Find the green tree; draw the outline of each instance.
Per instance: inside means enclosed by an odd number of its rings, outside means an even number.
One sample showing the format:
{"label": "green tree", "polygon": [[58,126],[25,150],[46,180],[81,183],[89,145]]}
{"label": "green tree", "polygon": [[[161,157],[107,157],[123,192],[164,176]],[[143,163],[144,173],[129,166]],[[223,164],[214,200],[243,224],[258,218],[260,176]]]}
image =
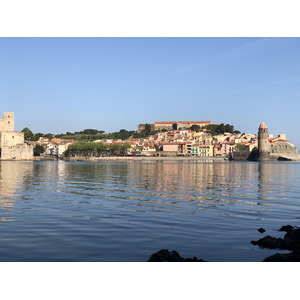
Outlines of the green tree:
{"label": "green tree", "polygon": [[24,139],[29,141],[33,141],[35,140],[35,136],[31,130],[27,127],[25,127],[21,132],[25,133],[24,134]]}
{"label": "green tree", "polygon": [[224,123],[222,123],[217,127],[217,131],[220,133],[224,133],[225,131],[225,127]]}
{"label": "green tree", "polygon": [[236,150],[238,151],[245,150],[245,145],[241,144],[237,144],[236,146]]}
{"label": "green tree", "polygon": [[53,134],[49,133],[48,134],[44,134],[44,138],[45,137],[49,139],[51,139],[55,136]]}
{"label": "green tree", "polygon": [[151,125],[147,123],[145,125],[145,136],[149,136],[151,131]]}
{"label": "green tree", "polygon": [[195,124],[190,127],[190,129],[194,131],[199,132],[200,128],[200,126]]}
{"label": "green tree", "polygon": [[45,135],[42,133],[36,133],[35,136],[35,141],[38,141],[40,137],[43,137]]}
{"label": "green tree", "polygon": [[40,156],[45,150],[45,149],[42,145],[36,144],[36,145],[33,150],[34,154],[34,156]]}
{"label": "green tree", "polygon": [[225,127],[225,132],[232,133],[233,133],[234,127],[232,125],[228,124],[226,124]]}
{"label": "green tree", "polygon": [[122,143],[121,149],[125,151],[126,153],[127,151],[127,150],[131,148],[131,145],[128,143],[124,143],[123,145]]}

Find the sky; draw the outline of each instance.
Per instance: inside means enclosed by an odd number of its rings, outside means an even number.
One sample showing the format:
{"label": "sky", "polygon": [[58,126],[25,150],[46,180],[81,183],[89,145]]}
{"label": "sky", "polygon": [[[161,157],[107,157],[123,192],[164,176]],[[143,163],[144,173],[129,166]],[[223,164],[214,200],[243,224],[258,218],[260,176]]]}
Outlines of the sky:
{"label": "sky", "polygon": [[80,131],[89,128],[113,132],[121,129],[136,130],[139,123],[152,123],[156,121],[204,121],[209,120],[215,123],[229,123],[242,132],[256,133],[261,122],[265,122],[272,134],[287,133],[287,139],[300,148],[300,139],[298,122],[300,107],[300,38],[276,37],[215,38],[197,37],[172,38],[132,37],[116,38],[112,37],[54,38],[49,37],[15,38],[1,37],[0,42],[0,112],[15,112],[15,130],[21,130],[27,126],[35,133],[59,133]]}

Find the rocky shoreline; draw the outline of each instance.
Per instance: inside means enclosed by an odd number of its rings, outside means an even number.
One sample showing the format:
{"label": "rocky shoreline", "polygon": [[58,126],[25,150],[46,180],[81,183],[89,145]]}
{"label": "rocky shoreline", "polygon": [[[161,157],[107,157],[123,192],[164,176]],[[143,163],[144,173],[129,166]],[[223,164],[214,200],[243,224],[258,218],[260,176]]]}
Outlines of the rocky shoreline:
{"label": "rocky shoreline", "polygon": [[[284,225],[278,230],[286,232],[283,238],[278,238],[272,237],[268,235],[256,241],[251,241],[251,244],[256,245],[262,248],[275,249],[288,250],[292,252],[288,253],[277,253],[268,257],[263,260],[263,262],[300,262],[300,228],[294,226],[288,225]],[[204,260],[196,257],[190,258],[185,258],[181,257],[177,251],[171,251],[171,252],[167,249],[163,249],[151,255],[148,262],[207,262]],[[266,231],[262,228],[257,229],[260,233],[264,233]]]}

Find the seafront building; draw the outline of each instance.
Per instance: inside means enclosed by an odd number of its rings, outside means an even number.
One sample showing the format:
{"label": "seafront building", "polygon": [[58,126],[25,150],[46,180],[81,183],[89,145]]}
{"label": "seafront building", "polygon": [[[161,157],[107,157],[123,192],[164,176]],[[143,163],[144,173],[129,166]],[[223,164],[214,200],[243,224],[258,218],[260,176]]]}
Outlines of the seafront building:
{"label": "seafront building", "polygon": [[14,113],[10,112],[3,112],[3,119],[0,120],[0,160],[33,160],[33,146],[29,145],[24,142],[24,132],[14,131]]}
{"label": "seafront building", "polygon": [[260,161],[279,160],[277,159],[289,160],[293,160],[299,158],[296,147],[288,141],[286,139],[286,134],[279,134],[277,138],[274,138],[273,135],[269,135],[267,125],[263,122],[259,125],[258,134],[258,160]]}
{"label": "seafront building", "polygon": [[[156,121],[158,122],[154,122],[154,124],[147,124],[150,125],[151,130],[162,130],[183,129],[181,130],[189,129],[193,125],[197,125],[201,128],[208,125],[212,125],[211,121]],[[143,130],[145,130],[146,124],[139,124],[138,126],[138,130],[136,131],[140,132]],[[217,125],[219,124],[214,124]]]}
{"label": "seafront building", "polygon": [[60,158],[64,156],[64,152],[68,149],[68,146],[77,142],[78,141],[72,140],[67,140],[55,138],[51,139],[49,139],[45,137],[40,137],[36,144],[42,145],[45,149],[43,156],[47,157],[56,158]]}

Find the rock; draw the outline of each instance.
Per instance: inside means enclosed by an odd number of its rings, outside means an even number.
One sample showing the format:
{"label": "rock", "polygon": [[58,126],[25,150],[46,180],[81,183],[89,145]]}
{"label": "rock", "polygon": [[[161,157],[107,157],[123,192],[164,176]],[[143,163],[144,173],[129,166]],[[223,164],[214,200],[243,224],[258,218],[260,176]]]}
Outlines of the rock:
{"label": "rock", "polygon": [[298,229],[295,229],[286,233],[283,240],[286,246],[286,249],[289,250],[300,251],[300,228],[296,228]]}
{"label": "rock", "polygon": [[300,262],[300,228],[289,225],[286,225],[281,227],[279,231],[285,231],[286,233],[283,238],[275,238],[270,236],[266,236],[258,241],[251,241],[252,245],[257,245],[264,248],[274,249],[276,248],[284,250],[289,250],[293,252],[285,254],[277,253],[263,260],[265,262]]}
{"label": "rock", "polygon": [[181,257],[177,251],[171,251],[170,253],[168,249],[162,249],[156,253],[152,254],[148,261],[149,262],[206,262],[203,260],[199,259],[199,261],[196,257],[190,258],[186,258]]}
{"label": "rock", "polygon": [[[257,245],[263,248],[275,249],[276,248],[281,249],[285,249],[286,250],[285,244],[283,240],[284,239],[279,238],[275,238],[270,236],[265,236],[267,237],[262,238],[257,241],[252,241],[250,242],[254,245]],[[286,249],[288,250],[290,249]]]}
{"label": "rock", "polygon": [[261,233],[264,233],[265,231],[265,229],[261,228],[260,228],[257,230]]}
{"label": "rock", "polygon": [[174,251],[169,252],[168,249],[162,249],[156,253],[152,254],[148,262],[182,262],[186,260],[178,254],[178,252]]}
{"label": "rock", "polygon": [[292,253],[283,254],[277,253],[271,256],[270,256],[263,260],[263,262],[300,262],[300,253],[298,252],[290,252]]}
{"label": "rock", "polygon": [[294,227],[290,225],[286,225],[282,226],[279,230],[280,231],[290,232],[296,229],[294,228],[296,227]]}

